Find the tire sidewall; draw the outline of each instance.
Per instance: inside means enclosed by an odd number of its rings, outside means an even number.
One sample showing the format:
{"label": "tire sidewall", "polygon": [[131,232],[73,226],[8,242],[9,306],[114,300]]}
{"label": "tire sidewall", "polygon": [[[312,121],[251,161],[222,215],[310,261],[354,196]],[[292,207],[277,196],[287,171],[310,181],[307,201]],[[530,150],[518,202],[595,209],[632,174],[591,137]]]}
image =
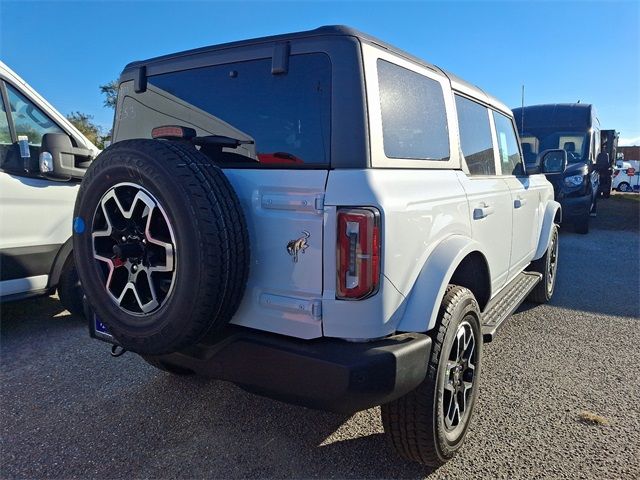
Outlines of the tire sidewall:
{"label": "tire sidewall", "polygon": [[[473,411],[478,397],[482,358],[482,335],[479,318],[479,310],[477,302],[471,292],[467,292],[464,298],[456,304],[451,320],[448,326],[439,356],[435,391],[433,419],[435,444],[439,457],[444,460],[450,459],[461,446],[473,416]],[[448,356],[459,326],[465,319],[469,322],[475,336],[478,358],[475,371],[474,386],[471,398],[471,405],[463,428],[454,440],[450,440],[446,434],[443,409],[444,387]]]}
{"label": "tire sidewall", "polygon": [[[543,278],[545,289],[545,293],[547,301],[551,299],[554,293],[557,280],[557,273],[559,254],[559,235],[558,228],[555,224],[552,231],[551,242],[547,251],[545,254],[545,272],[543,272]],[[547,272],[549,271],[552,254],[551,250],[552,248],[556,249],[556,263],[552,281],[550,286]]]}
{"label": "tire sidewall", "polygon": [[[195,293],[198,289],[202,250],[199,240],[193,233],[199,231],[199,226],[193,214],[184,208],[184,199],[188,192],[182,191],[178,182],[171,181],[171,174],[161,163],[140,152],[122,148],[108,148],[94,161],[83,182],[78,197],[74,214],[74,223],[80,218],[86,227],[83,232],[74,231],[74,254],[80,277],[88,299],[101,321],[107,325],[116,339],[126,344],[132,341],[140,345],[139,350],[146,351],[145,344],[153,345],[152,353],[163,351],[162,345],[167,345],[166,350],[170,350],[169,345],[179,342],[179,324],[188,322],[195,303]],[[113,186],[121,183],[134,183],[152,194],[162,207],[172,228],[175,240],[175,275],[173,288],[164,302],[156,311],[142,317],[126,313],[106,294],[102,271],[93,257],[92,232],[95,211],[105,193]]]}

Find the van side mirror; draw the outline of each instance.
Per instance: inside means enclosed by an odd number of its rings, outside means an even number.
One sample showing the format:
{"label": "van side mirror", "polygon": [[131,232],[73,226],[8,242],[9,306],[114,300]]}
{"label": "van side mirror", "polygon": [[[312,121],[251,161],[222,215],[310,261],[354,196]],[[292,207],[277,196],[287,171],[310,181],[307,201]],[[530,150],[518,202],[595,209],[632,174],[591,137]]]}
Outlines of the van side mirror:
{"label": "van side mirror", "polygon": [[549,174],[558,173],[562,173],[566,168],[568,162],[566,150],[561,149],[552,149],[541,152],[538,156],[537,163],[539,164],[541,173]]}
{"label": "van side mirror", "polygon": [[528,175],[532,175],[541,173],[540,163],[539,162],[540,158],[536,158],[535,160],[529,162],[525,162],[525,166],[526,174]]}
{"label": "van side mirror", "polygon": [[600,152],[597,157],[596,162],[596,170],[597,170],[601,173],[605,173],[609,170],[610,166],[610,162],[608,153],[606,152]]}
{"label": "van side mirror", "polygon": [[72,178],[82,178],[92,158],[93,152],[89,149],[74,147],[69,136],[63,133],[47,133],[43,135],[40,151],[39,162],[40,172],[46,177],[54,179],[70,180]]}

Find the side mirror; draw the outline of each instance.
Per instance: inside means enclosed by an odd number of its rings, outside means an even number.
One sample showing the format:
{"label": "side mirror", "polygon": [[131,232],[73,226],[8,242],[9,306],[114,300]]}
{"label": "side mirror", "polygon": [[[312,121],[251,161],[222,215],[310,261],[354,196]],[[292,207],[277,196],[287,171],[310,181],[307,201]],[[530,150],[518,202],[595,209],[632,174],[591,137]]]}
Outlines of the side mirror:
{"label": "side mirror", "polygon": [[540,166],[541,173],[549,174],[558,173],[562,173],[566,168],[568,162],[566,150],[561,149],[552,149],[541,152],[538,156],[537,162]]}
{"label": "side mirror", "polygon": [[609,170],[610,166],[610,162],[608,153],[606,152],[600,152],[597,157],[596,162],[596,169],[601,173],[605,173]]}
{"label": "side mirror", "polygon": [[40,151],[39,162],[40,172],[48,178],[68,180],[72,178],[82,178],[92,158],[92,151],[84,148],[74,147],[71,142],[71,138],[66,134],[62,133],[47,133],[43,135]]}

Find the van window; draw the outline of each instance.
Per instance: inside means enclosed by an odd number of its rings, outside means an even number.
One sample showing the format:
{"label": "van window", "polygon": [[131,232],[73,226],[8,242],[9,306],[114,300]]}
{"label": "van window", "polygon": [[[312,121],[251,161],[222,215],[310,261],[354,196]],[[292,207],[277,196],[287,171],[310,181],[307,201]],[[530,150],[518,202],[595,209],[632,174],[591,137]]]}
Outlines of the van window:
{"label": "van window", "polygon": [[513,123],[510,118],[493,110],[493,115],[496,131],[496,135],[498,143],[499,156],[503,175],[524,175],[522,160],[518,146],[517,137],[514,128]]}
{"label": "van window", "polygon": [[379,59],[377,65],[381,107],[384,151],[387,158],[431,160],[440,160],[445,161],[449,159],[449,140],[446,111],[442,87],[437,81],[386,61]]}
{"label": "van window", "polygon": [[272,59],[264,59],[225,64],[163,74],[149,77],[149,83],[185,103],[206,112],[210,116],[206,124],[198,126],[215,134],[255,142],[234,150],[225,148],[223,154],[208,152],[214,159],[230,164],[237,162],[250,166],[315,166],[328,164],[330,160],[331,64],[328,55],[318,53],[290,56],[288,73],[276,75],[271,74]]}
{"label": "van window", "polygon": [[44,134],[49,133],[64,133],[62,129],[49,118],[43,111],[10,85],[6,84],[11,113],[17,136],[27,136],[29,145],[36,146],[40,146]]}
{"label": "van window", "polygon": [[487,108],[473,101],[461,96],[455,95],[456,106],[459,125],[460,141],[461,149],[468,167],[470,175],[495,175],[495,165],[492,136],[489,120],[489,113]]}

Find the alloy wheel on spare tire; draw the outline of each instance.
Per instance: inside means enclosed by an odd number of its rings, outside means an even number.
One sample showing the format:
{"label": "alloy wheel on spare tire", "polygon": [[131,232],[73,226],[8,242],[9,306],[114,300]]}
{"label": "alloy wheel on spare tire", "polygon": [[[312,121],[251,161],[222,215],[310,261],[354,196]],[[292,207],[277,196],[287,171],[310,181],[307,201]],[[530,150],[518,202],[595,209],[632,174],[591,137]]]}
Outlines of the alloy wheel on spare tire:
{"label": "alloy wheel on spare tire", "polygon": [[97,315],[124,348],[143,354],[158,355],[182,349],[225,326],[236,311],[243,296],[249,268],[250,254],[248,235],[244,215],[234,190],[222,171],[194,147],[167,141],[139,139],[117,142],[101,153],[86,172],[76,202],[74,214],[74,248],[76,264],[87,298]]}

